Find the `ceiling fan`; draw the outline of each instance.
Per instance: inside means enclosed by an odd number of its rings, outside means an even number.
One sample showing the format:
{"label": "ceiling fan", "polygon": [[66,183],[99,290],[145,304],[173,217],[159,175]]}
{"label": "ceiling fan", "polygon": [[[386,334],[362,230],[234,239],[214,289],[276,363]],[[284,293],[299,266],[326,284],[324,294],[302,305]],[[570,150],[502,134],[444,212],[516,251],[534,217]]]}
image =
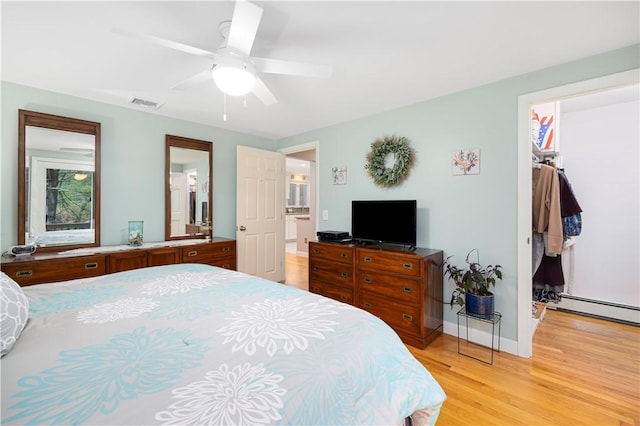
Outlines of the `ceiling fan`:
{"label": "ceiling fan", "polygon": [[[183,90],[213,78],[216,85],[223,93],[233,96],[243,96],[251,92],[267,106],[277,103],[277,99],[265,84],[260,77],[260,73],[266,73],[326,78],[330,77],[332,70],[330,66],[250,56],[257,30],[262,17],[263,9],[256,5],[245,0],[236,0],[232,19],[229,26],[227,21],[221,23],[221,32],[225,40],[219,48],[213,52],[178,42],[146,34],[133,32],[114,27],[113,32],[124,35],[133,37],[162,46],[195,55],[212,59],[213,67],[200,72],[175,85],[172,89]],[[228,26],[228,36],[225,32]]]}

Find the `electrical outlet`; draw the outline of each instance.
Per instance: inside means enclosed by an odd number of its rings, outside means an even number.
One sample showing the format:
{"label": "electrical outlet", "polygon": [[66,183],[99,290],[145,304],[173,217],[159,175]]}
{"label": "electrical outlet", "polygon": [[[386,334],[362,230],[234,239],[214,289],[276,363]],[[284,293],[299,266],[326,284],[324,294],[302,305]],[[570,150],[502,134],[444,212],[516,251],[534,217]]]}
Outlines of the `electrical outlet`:
{"label": "electrical outlet", "polygon": [[324,220],[328,220],[329,218],[328,210],[323,210],[322,213],[322,219]]}

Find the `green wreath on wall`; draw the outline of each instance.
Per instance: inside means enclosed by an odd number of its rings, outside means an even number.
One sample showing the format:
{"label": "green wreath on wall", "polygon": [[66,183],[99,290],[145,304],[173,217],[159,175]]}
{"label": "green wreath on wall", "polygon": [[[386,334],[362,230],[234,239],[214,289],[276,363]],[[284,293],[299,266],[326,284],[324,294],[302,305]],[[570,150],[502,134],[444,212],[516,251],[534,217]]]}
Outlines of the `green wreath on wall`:
{"label": "green wreath on wall", "polygon": [[[400,184],[405,180],[414,162],[414,151],[409,144],[409,140],[404,137],[386,136],[381,139],[377,137],[371,145],[371,150],[367,155],[367,163],[364,167],[376,185],[383,187],[392,187]],[[387,161],[390,155],[393,155],[393,167],[387,167]]]}

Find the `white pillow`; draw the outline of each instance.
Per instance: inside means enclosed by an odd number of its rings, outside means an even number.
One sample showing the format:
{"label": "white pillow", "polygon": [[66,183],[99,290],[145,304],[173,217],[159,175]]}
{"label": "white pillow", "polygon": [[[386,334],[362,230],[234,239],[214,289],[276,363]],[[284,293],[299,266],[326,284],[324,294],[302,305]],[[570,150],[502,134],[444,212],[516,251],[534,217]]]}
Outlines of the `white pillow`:
{"label": "white pillow", "polygon": [[0,272],[0,333],[1,337],[0,344],[0,356],[3,356],[9,352],[18,339],[27,321],[29,304],[27,298],[18,284],[3,272]]}

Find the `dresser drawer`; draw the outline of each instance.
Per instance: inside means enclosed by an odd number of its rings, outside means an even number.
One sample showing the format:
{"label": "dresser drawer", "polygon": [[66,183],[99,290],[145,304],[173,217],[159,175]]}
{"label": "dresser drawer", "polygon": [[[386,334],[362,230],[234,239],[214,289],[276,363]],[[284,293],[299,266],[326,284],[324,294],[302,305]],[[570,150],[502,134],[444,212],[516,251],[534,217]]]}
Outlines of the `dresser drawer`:
{"label": "dresser drawer", "polygon": [[91,277],[107,274],[107,259],[106,255],[91,255],[89,256],[73,257],[42,260],[37,260],[2,264],[2,270],[15,281],[22,286]]}
{"label": "dresser drawer", "polygon": [[309,291],[338,301],[350,304],[354,303],[353,302],[353,294],[352,290],[344,287],[335,286],[322,282],[314,280],[311,280],[309,284]]}
{"label": "dresser drawer", "polygon": [[373,292],[380,296],[406,303],[419,304],[421,299],[420,295],[421,283],[420,279],[405,278],[401,280],[394,276],[362,270],[356,273],[357,281],[357,287],[360,292]]}
{"label": "dresser drawer", "polygon": [[416,256],[404,254],[400,254],[375,250],[359,249],[357,252],[357,265],[359,269],[364,269],[382,271],[389,273],[396,273],[409,276],[420,277],[421,273],[422,258]]}
{"label": "dresser drawer", "polygon": [[180,263],[180,249],[176,247],[165,247],[161,248],[155,248],[147,250],[147,266],[158,266],[165,265],[176,264]]}
{"label": "dresser drawer", "polygon": [[109,255],[109,273],[113,273],[142,268],[147,267],[147,252],[143,250],[132,250],[118,253],[113,253]]}
{"label": "dresser drawer", "polygon": [[354,250],[353,247],[336,244],[322,243],[310,242],[309,247],[309,257],[315,259],[320,259],[339,263],[353,265],[353,254]]}
{"label": "dresser drawer", "polygon": [[208,264],[226,269],[232,270],[236,270],[236,258],[234,257],[230,257],[228,258],[222,258],[213,260],[209,262],[208,263]]}
{"label": "dresser drawer", "polygon": [[379,317],[386,323],[400,333],[402,332],[418,336],[421,335],[421,319],[419,306],[398,303],[387,299],[377,297],[369,293],[363,292],[359,294],[359,307]]}
{"label": "dresser drawer", "polygon": [[309,265],[309,274],[310,280],[315,280],[327,282],[331,284],[338,285],[352,289],[353,287],[353,269],[352,265],[337,263],[321,260],[316,260],[315,258],[310,260]]}
{"label": "dresser drawer", "polygon": [[226,241],[228,242],[223,242],[193,245],[182,247],[182,263],[200,263],[213,264],[222,258],[236,258],[236,248],[235,241]]}

